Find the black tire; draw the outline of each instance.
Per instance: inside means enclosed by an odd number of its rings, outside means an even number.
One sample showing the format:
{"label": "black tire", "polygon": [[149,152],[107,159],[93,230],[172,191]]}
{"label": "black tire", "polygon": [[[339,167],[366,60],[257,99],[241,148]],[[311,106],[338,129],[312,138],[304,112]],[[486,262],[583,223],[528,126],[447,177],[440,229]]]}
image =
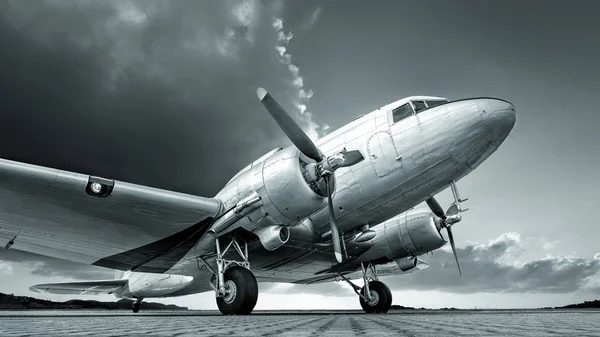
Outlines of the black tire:
{"label": "black tire", "polygon": [[217,304],[221,313],[225,315],[247,315],[251,313],[256,304],[258,296],[258,287],[256,279],[250,270],[239,266],[235,266],[226,270],[224,277],[226,284],[229,282],[235,286],[235,295],[229,296],[217,297]]}
{"label": "black tire", "polygon": [[[391,292],[387,286],[381,282],[377,281],[369,281],[369,287],[370,291],[375,298],[373,303],[366,302],[363,298],[359,297],[360,304],[363,309],[366,313],[384,313],[388,311],[391,306]],[[361,290],[361,294],[364,295],[365,288],[363,287]]]}
{"label": "black tire", "polygon": [[132,310],[134,313],[138,313],[141,307],[141,303],[135,302],[134,302],[132,306]]}
{"label": "black tire", "polygon": [[384,309],[383,313],[387,313],[391,307],[392,303],[392,299],[393,299],[391,291],[387,285],[381,282],[378,282],[383,286],[387,293],[388,301],[388,302]]}

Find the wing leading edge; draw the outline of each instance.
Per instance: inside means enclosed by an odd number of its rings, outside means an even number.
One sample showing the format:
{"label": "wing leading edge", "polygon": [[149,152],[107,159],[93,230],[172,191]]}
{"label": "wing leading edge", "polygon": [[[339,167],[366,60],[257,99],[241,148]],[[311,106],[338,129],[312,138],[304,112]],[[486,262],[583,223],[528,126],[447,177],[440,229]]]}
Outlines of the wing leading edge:
{"label": "wing leading edge", "polygon": [[89,193],[91,176],[71,172],[0,159],[0,247],[26,251],[43,255],[116,269],[163,273],[177,263],[193,246],[208,228],[213,220],[221,211],[221,203],[213,198],[207,198],[117,181],[95,178],[99,181],[112,185],[108,193],[101,198]]}

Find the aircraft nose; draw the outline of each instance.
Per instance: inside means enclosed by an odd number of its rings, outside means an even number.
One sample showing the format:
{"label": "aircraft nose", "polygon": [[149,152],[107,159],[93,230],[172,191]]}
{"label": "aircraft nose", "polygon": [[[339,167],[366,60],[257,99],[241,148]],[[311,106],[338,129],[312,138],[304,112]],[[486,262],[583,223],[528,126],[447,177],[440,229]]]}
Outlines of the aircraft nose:
{"label": "aircraft nose", "polygon": [[498,99],[485,99],[478,102],[484,122],[491,135],[493,141],[498,145],[506,139],[516,123],[517,117],[516,111],[514,105],[506,101]]}

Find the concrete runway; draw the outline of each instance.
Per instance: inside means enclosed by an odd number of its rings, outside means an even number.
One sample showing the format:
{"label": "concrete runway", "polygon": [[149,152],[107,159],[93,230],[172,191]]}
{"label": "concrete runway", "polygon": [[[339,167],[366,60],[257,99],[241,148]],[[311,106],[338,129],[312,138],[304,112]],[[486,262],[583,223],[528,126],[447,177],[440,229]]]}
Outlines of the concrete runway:
{"label": "concrete runway", "polygon": [[106,336],[322,336],[594,336],[600,336],[600,310],[561,310],[459,311],[432,311],[416,310],[396,311],[383,315],[368,315],[358,312],[287,312],[283,313],[257,312],[249,316],[222,316],[215,312],[200,312],[196,311],[180,312],[148,311],[137,314],[120,311],[0,311],[0,336],[65,336],[69,335]]}

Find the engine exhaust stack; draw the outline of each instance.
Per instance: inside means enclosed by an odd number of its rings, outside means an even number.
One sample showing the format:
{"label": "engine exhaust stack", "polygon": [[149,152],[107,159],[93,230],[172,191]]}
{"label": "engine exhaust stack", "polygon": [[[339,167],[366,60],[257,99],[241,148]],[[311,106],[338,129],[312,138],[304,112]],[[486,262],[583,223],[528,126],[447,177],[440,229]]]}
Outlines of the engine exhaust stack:
{"label": "engine exhaust stack", "polygon": [[290,232],[288,227],[274,225],[256,229],[253,233],[257,235],[265,249],[269,251],[273,251],[279,248],[285,244],[289,240],[290,236]]}
{"label": "engine exhaust stack", "polygon": [[413,256],[414,257],[409,257],[401,258],[394,260],[398,266],[401,271],[405,272],[416,267],[417,263],[417,258]]}

